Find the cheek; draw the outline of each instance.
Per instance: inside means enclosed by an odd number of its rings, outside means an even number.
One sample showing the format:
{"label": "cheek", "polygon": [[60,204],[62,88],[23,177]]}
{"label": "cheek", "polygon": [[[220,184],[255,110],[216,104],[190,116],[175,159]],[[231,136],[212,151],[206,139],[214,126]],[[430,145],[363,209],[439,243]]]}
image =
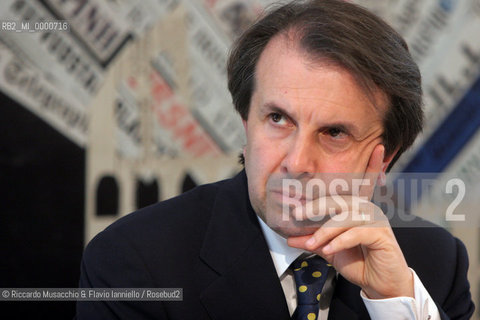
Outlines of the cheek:
{"label": "cheek", "polygon": [[364,145],[362,148],[353,148],[347,151],[340,154],[336,154],[329,157],[326,162],[326,169],[325,166],[323,172],[334,172],[353,173],[364,172],[368,164],[373,148],[367,148],[366,149]]}
{"label": "cheek", "polygon": [[257,165],[264,165],[263,161],[264,162],[270,153],[269,148],[269,142],[261,128],[260,124],[256,123],[257,124],[251,126],[247,132],[247,157],[253,162]]}
{"label": "cheek", "polygon": [[377,145],[381,143],[381,139],[375,139],[365,144],[363,144],[356,150],[355,155],[353,158],[355,159],[354,163],[352,165],[354,171],[352,172],[364,172],[368,166],[370,159],[372,155],[373,151]]}
{"label": "cheek", "polygon": [[322,166],[320,171],[326,173],[335,173],[350,172],[354,172],[356,163],[356,158],[352,156],[349,152],[345,152],[340,155],[336,154],[335,156],[330,156],[326,159],[322,161]]}
{"label": "cheek", "polygon": [[279,148],[275,148],[273,144],[269,141],[265,141],[257,138],[249,141],[246,148],[246,162],[245,166],[249,179],[255,182],[257,188],[263,188],[271,174],[277,171],[278,166],[281,160],[281,156]]}
{"label": "cheek", "polygon": [[246,165],[254,175],[260,175],[268,173],[270,164],[273,160],[274,156],[268,146],[257,141],[256,142],[249,144],[246,149]]}

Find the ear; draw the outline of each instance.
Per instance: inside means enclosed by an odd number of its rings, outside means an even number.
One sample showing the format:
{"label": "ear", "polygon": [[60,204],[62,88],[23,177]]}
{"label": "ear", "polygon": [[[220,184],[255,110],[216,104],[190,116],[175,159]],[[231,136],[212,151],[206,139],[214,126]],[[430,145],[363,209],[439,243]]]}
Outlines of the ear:
{"label": "ear", "polygon": [[242,121],[245,131],[246,134],[247,132],[247,120],[242,119]]}
{"label": "ear", "polygon": [[391,162],[397,153],[398,151],[398,147],[396,150],[389,155],[384,157],[380,174],[378,176],[377,180],[377,184],[380,186],[385,186],[386,182],[386,171]]}

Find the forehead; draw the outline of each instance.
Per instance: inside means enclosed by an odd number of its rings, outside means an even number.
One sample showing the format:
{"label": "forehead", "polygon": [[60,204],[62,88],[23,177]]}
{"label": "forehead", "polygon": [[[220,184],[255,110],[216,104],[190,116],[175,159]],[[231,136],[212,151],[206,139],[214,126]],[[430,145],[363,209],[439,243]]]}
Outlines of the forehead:
{"label": "forehead", "polygon": [[[308,91],[312,94],[315,88],[324,89],[318,91],[324,95],[333,84],[328,81],[320,81],[322,73],[331,73],[336,70],[337,82],[344,83],[343,90],[344,100],[343,102],[353,106],[359,103],[363,104],[372,108],[377,112],[383,114],[387,109],[389,104],[389,100],[386,94],[376,87],[372,89],[360,84],[352,73],[338,63],[332,62],[332,59],[322,58],[320,54],[316,57],[306,52],[295,39],[299,36],[293,31],[279,34],[272,38],[267,44],[260,57],[255,69],[255,78],[254,95],[259,92],[266,94],[272,90],[284,89],[285,90],[295,90],[299,93]],[[336,91],[337,95],[342,92]]]}

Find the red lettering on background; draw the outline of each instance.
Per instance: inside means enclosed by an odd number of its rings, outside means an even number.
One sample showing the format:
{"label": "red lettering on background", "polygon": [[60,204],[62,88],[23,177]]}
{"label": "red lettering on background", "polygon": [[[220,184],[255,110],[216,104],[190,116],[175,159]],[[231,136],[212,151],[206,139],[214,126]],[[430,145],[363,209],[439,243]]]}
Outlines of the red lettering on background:
{"label": "red lettering on background", "polygon": [[174,99],[166,101],[174,97],[171,89],[161,76],[155,73],[151,73],[150,78],[152,86],[151,93],[153,97],[154,103],[152,107],[156,115],[160,125],[173,133],[173,139],[179,141],[183,149],[192,155],[197,157],[207,154],[218,155],[219,151],[214,143],[213,144],[204,130],[192,116],[187,108],[177,102],[173,103]]}
{"label": "red lettering on background", "polygon": [[172,97],[173,93],[171,89],[168,85],[159,75],[155,73],[151,73],[150,75],[150,79],[152,83],[151,93],[153,97],[155,102],[159,102],[163,101]]}
{"label": "red lettering on background", "polygon": [[185,109],[180,106],[176,104],[173,104],[169,109],[164,111],[165,112],[157,112],[158,118],[159,123],[168,129],[171,129],[178,125],[179,121],[187,115],[187,113]]}

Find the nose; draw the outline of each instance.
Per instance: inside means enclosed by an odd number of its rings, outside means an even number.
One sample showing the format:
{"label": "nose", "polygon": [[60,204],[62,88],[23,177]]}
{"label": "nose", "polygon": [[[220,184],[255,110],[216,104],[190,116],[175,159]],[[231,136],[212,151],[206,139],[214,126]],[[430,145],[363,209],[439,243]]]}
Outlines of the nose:
{"label": "nose", "polygon": [[310,137],[297,134],[290,143],[286,154],[282,162],[282,171],[292,176],[306,176],[310,177],[314,175],[318,169],[318,156],[316,150],[315,141]]}

